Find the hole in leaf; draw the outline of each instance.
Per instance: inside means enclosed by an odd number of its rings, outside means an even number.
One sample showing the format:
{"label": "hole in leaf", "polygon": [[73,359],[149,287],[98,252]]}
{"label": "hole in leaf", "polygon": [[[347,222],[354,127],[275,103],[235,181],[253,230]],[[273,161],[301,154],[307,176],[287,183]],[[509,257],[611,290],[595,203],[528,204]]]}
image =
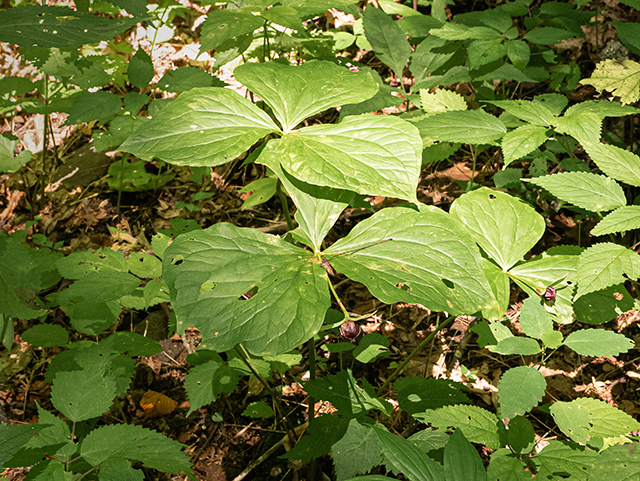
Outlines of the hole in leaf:
{"label": "hole in leaf", "polygon": [[496,199],[496,196],[494,194],[490,194],[489,197],[489,199]]}
{"label": "hole in leaf", "polygon": [[178,255],[171,259],[172,264],[178,266],[176,265],[180,265],[184,262],[184,258],[182,255]]}
{"label": "hole in leaf", "polygon": [[400,283],[396,285],[396,287],[404,291],[409,292],[412,290],[408,283]]}
{"label": "hole in leaf", "polygon": [[455,285],[450,281],[444,278],[440,280],[446,285],[444,286],[448,287],[450,289],[454,289]]}
{"label": "hole in leaf", "polygon": [[255,286],[248,291],[237,299],[241,301],[246,300],[247,300],[251,298],[253,296],[258,292],[258,288],[259,287]]}

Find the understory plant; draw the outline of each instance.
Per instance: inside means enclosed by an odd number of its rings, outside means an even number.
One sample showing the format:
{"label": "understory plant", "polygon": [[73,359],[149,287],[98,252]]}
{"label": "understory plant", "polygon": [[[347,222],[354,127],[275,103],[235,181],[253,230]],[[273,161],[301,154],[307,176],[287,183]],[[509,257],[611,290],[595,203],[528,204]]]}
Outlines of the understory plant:
{"label": "understory plant", "polygon": [[[3,346],[12,349],[14,318],[41,321],[21,334],[24,340],[43,349],[64,347],[46,369],[45,380],[52,382],[51,402],[70,424],[38,406],[38,425],[0,426],[3,466],[35,466],[29,479],[80,479],[144,479],[134,462],[168,473],[194,475],[180,444],[159,433],[130,423],[120,406],[134,375],[134,357],[159,353],[158,344],[136,333],[103,333],[120,322],[122,308],[142,310],[170,301],[178,335],[196,327],[202,336],[183,384],[191,404],[187,416],[237,388],[238,378],[251,373],[273,394],[273,404],[253,403],[246,414],[286,422],[276,393],[270,388],[271,376],[302,362],[298,347],[306,342],[310,379],[302,384],[309,397],[308,431],[283,457],[310,461],[331,453],[336,480],[344,481],[383,465],[388,473],[403,474],[410,480],[511,479],[630,479],[634,474],[639,424],[632,416],[599,399],[583,397],[568,402],[552,398],[541,369],[557,353],[571,351],[587,357],[617,356],[635,347],[624,334],[594,327],[569,327],[576,323],[599,326],[637,305],[624,284],[640,278],[640,259],[634,250],[616,242],[599,242],[587,247],[562,245],[531,255],[546,230],[546,220],[536,209],[536,198],[559,200],[601,220],[590,235],[603,236],[639,228],[640,213],[619,183],[640,187],[640,158],[627,149],[601,142],[603,119],[637,114],[637,95],[614,81],[623,73],[605,61],[585,83],[620,93],[621,101],[583,101],[570,106],[564,93],[545,93],[528,100],[506,100],[493,81],[550,82],[555,91],[569,92],[580,78],[576,64],[555,65],[554,43],[578,35],[592,14],[552,1],[533,10],[527,2],[513,2],[450,22],[436,9],[429,16],[388,1],[361,10],[351,1],[323,2],[322,8],[342,8],[360,18],[362,30],[351,41],[367,42],[399,82],[392,88],[373,70],[334,55],[337,42],[348,48],[348,37],[305,30],[303,22],[319,12],[314,1],[291,0],[278,3],[259,1],[212,10],[202,26],[201,53],[214,48],[222,64],[245,53],[255,58],[234,68],[234,77],[250,94],[242,96],[205,71],[179,69],[156,86],[181,95],[170,101],[149,101],[154,66],[141,47],[130,59],[126,80],[139,91],[121,96],[102,90],[72,92],[71,123],[97,120],[110,126],[94,136],[94,143],[124,153],[109,185],[122,191],[161,187],[173,174],[147,174],[142,161],[196,168],[220,166],[240,158],[263,166],[268,175],[244,189],[254,192],[251,206],[278,194],[290,229],[281,237],[227,223],[161,231],[152,240],[153,253],[124,254],[111,250],[75,252],[65,257],[53,250],[25,247],[26,233],[0,234],[2,294],[0,316]],[[442,321],[379,387],[346,368],[316,379],[316,350],[324,331],[353,329],[354,317],[344,306],[334,285],[336,273],[365,286],[380,302],[418,304],[441,314]],[[400,376],[410,359],[458,316],[473,318],[479,345],[500,356],[520,356],[520,365],[504,370],[497,385],[497,413],[473,405],[464,385],[444,379]],[[167,12],[149,18],[141,3],[135,17],[103,24],[99,17],[57,7],[21,6],[1,12],[0,40],[23,42],[9,18],[23,20],[40,48],[76,47],[72,62],[58,71],[62,90],[83,83],[75,77],[98,68],[76,57],[77,45],[104,38],[76,36],[94,23],[106,40],[139,21],[150,20],[157,33]],[[462,144],[477,150],[498,147],[504,161],[491,189],[470,182],[447,210],[418,201],[421,167],[452,155]],[[327,236],[348,206],[361,206],[373,195],[403,202],[376,211],[331,245]],[[388,354],[388,340],[375,332],[362,338],[359,345],[325,346],[326,350],[354,350],[355,361],[365,364]],[[563,438],[541,445],[530,417],[534,409],[550,414]],[[524,293],[517,334],[505,322],[514,283]],[[392,432],[393,421],[404,415],[429,426],[406,439]],[[67,328],[47,322],[48,310],[63,308],[73,330],[93,339],[70,342]],[[472,84],[483,107],[471,109],[461,94],[438,87],[460,82]],[[392,116],[370,113],[398,103],[420,106]],[[313,123],[324,111],[340,108],[338,123]],[[329,401],[337,413],[316,416],[313,400]],[[107,410],[119,415],[123,424],[96,426]],[[487,469],[473,444],[492,450]],[[536,166],[536,174],[523,179],[522,161]],[[64,278],[74,283],[41,298]],[[407,64],[414,80],[410,88],[402,84]],[[397,393],[397,407],[390,404],[391,384]],[[287,195],[296,207],[292,218],[288,213]],[[546,175],[557,163],[565,172]],[[385,476],[371,475],[354,479],[381,480]],[[516,19],[525,16],[523,33]],[[27,87],[16,84],[14,95]]]}

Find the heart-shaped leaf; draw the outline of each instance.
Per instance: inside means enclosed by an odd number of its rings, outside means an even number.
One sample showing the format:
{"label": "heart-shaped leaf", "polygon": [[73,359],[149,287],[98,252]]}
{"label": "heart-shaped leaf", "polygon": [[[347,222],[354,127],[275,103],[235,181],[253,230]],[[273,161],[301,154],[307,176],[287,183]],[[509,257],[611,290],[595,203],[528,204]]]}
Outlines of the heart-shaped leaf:
{"label": "heart-shaped leaf", "polygon": [[203,337],[200,347],[220,351],[227,350],[240,343],[254,355],[277,355],[288,351],[312,337],[320,328],[330,303],[326,272],[313,259],[311,253],[287,243],[277,237],[246,228],[239,228],[227,223],[219,223],[205,230],[190,232],[177,237],[164,253],[163,275],[169,288],[171,300],[177,316],[177,329],[180,334],[190,325],[199,329]]}

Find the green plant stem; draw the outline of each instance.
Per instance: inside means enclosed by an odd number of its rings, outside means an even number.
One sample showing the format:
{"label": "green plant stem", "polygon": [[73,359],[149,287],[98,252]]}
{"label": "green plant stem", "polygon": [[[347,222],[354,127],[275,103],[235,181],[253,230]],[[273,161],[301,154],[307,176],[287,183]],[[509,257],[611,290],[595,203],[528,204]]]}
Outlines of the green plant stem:
{"label": "green plant stem", "polygon": [[345,319],[350,319],[350,315],[341,301],[336,291],[329,278],[327,278],[328,283],[329,287],[341,310],[345,316]]}
{"label": "green plant stem", "polygon": [[289,230],[295,229],[295,225],[292,219],[290,214],[286,197],[282,189],[282,182],[278,179],[276,186],[276,191],[282,206],[284,216]]}
{"label": "green plant stem", "polygon": [[[316,378],[315,373],[316,365],[315,340],[313,336],[308,342],[309,356],[309,379],[312,380]],[[308,396],[308,412],[309,426],[311,426],[314,421],[315,415],[315,398],[312,396]],[[310,475],[309,477],[310,481],[315,481],[317,470],[317,458],[314,458],[310,464]]]}
{"label": "green plant stem", "polygon": [[289,422],[288,418],[283,415],[284,411],[281,406],[278,396],[271,388],[264,378],[257,371],[250,360],[248,354],[241,344],[234,347],[235,350],[238,354],[243,362],[269,393],[274,401],[274,404],[279,417],[283,420],[287,427],[287,432],[291,438],[290,441],[293,445],[295,442],[291,433],[293,429]]}
{"label": "green plant stem", "polygon": [[447,319],[437,326],[435,330],[420,343],[405,359],[377,390],[375,395],[378,397],[383,393],[387,386],[398,377],[406,366],[418,352],[434,338],[436,334],[454,320],[456,316],[452,315],[447,318]]}
{"label": "green plant stem", "polygon": [[471,189],[473,184],[473,180],[475,176],[476,167],[477,153],[476,155],[477,150],[473,148],[470,144],[470,148],[472,153],[473,162],[472,167],[472,172],[471,177],[468,183],[466,191],[467,193],[472,190]]}

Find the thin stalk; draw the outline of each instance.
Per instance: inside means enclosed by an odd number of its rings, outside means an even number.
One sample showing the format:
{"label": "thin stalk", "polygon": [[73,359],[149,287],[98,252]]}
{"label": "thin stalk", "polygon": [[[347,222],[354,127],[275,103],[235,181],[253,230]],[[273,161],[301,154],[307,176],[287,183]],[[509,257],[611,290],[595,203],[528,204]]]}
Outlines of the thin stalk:
{"label": "thin stalk", "polygon": [[420,350],[429,343],[433,337],[456,318],[452,315],[436,327],[436,329],[419,344],[405,359],[387,379],[380,388],[377,389],[376,393],[376,397],[379,397],[384,391],[388,385],[398,377],[406,366]]}
{"label": "thin stalk", "polygon": [[[315,371],[316,367],[315,346],[315,340],[312,336],[308,343],[309,355],[309,379],[312,380],[316,378]],[[309,426],[311,426],[315,418],[315,397],[308,395],[308,410]],[[310,481],[315,481],[317,470],[317,458],[314,458],[310,464],[310,475],[309,477]]]}
{"label": "thin stalk", "polygon": [[477,149],[475,149],[470,144],[470,148],[472,153],[473,159],[472,172],[471,177],[468,183],[466,191],[467,193],[470,192],[473,184],[473,180],[475,176],[476,167],[477,153]]}
{"label": "thin stalk", "polygon": [[282,189],[282,182],[278,179],[276,186],[276,191],[282,206],[284,216],[289,230],[295,229],[295,225],[292,219],[290,214],[286,197]]}
{"label": "thin stalk", "polygon": [[345,316],[346,319],[350,319],[350,316],[347,310],[341,301],[336,291],[329,278],[327,278],[328,284],[331,291],[338,304],[338,305]]}
{"label": "thin stalk", "polygon": [[120,182],[118,191],[117,204],[117,217],[120,221],[121,205],[121,199],[123,187],[124,179],[125,162],[130,154],[126,153],[121,160],[121,165]]}

